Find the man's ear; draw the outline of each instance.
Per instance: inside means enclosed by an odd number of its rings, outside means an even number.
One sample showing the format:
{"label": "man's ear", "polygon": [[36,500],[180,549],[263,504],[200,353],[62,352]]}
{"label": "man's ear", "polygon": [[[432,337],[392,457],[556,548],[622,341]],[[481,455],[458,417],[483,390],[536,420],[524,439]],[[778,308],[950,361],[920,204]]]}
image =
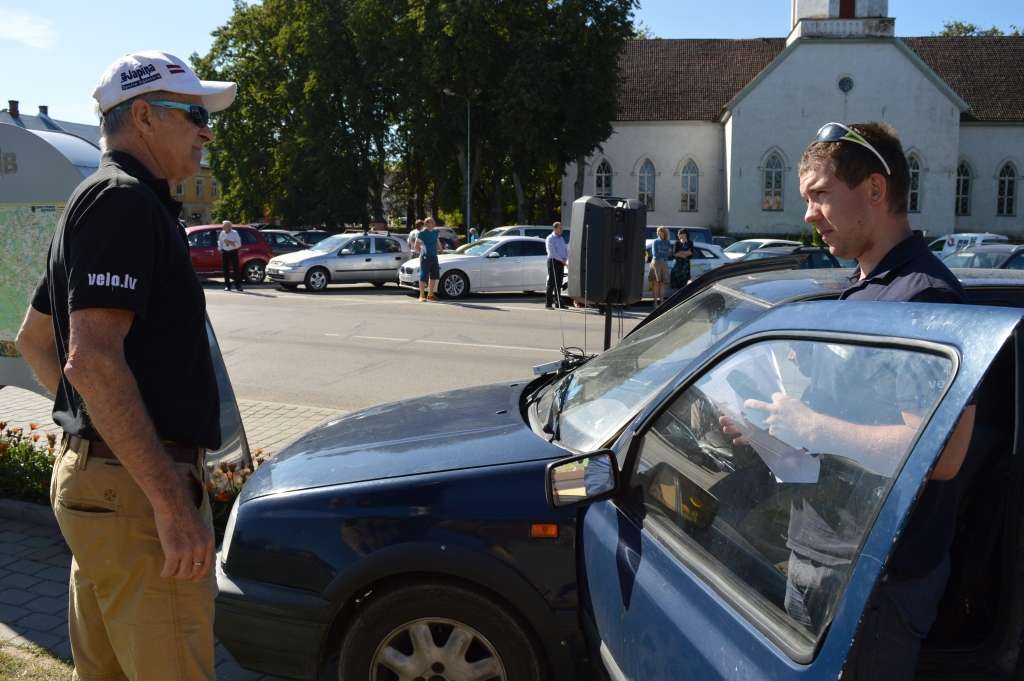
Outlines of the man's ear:
{"label": "man's ear", "polygon": [[158,115],[154,107],[142,98],[138,98],[132,102],[130,116],[139,133],[145,135],[153,134],[155,122],[154,118]]}
{"label": "man's ear", "polygon": [[881,206],[886,204],[888,197],[888,181],[881,173],[873,173],[867,178],[868,188],[868,198],[872,206]]}

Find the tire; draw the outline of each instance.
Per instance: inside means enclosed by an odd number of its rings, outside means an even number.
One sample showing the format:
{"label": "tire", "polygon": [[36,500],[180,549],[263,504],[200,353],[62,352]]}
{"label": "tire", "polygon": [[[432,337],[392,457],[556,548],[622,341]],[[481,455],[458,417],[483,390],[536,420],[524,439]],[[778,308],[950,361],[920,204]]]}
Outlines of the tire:
{"label": "tire", "polygon": [[280,289],[287,291],[294,291],[298,288],[298,284],[290,283],[279,283],[278,285]]}
{"label": "tire", "polygon": [[[355,615],[341,644],[338,671],[340,681],[397,681],[402,678],[442,678],[448,681],[538,681],[544,677],[537,651],[523,627],[497,603],[471,590],[456,586],[427,583],[403,587],[380,595]],[[402,677],[384,663],[385,656],[408,665]],[[481,675],[480,665],[493,671],[490,676]],[[467,666],[476,664],[478,669],[471,674]]]}
{"label": "tire", "polygon": [[243,269],[243,275],[246,282],[250,284],[257,284],[263,282],[266,275],[265,271],[266,263],[260,260],[250,260],[245,265]]}
{"label": "tire", "polygon": [[457,270],[453,270],[446,273],[442,276],[438,287],[439,291],[447,298],[457,299],[462,298],[468,295],[470,288],[469,281],[465,274]]}
{"label": "tire", "polygon": [[385,282],[377,281],[373,282],[372,283],[374,287],[379,289],[384,287],[385,286]]}
{"label": "tire", "polygon": [[321,291],[325,290],[330,282],[330,274],[324,267],[313,267],[307,273],[304,282],[305,288],[310,291]]}

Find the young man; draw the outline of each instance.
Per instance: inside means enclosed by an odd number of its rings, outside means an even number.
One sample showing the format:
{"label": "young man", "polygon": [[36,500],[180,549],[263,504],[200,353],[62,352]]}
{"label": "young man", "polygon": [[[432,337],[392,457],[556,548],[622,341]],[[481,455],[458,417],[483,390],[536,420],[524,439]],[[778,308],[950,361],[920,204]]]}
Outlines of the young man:
{"label": "young man", "polygon": [[222,262],[224,282],[224,289],[229,292],[231,288],[229,276],[229,269],[233,273],[236,288],[240,293],[242,289],[242,277],[239,262],[239,251],[241,244],[241,238],[230,221],[224,220],[222,224],[222,231],[218,235],[218,248],[222,255]]}
{"label": "young man", "polygon": [[214,680],[214,545],[210,507],[204,489],[206,450],[220,447],[219,398],[206,332],[204,292],[191,265],[186,239],[176,220],[182,206],[172,198],[168,187],[198,173],[203,147],[212,140],[208,113],[226,109],[235,97],[236,83],[200,81],[185,62],[165,52],[145,51],[120,57],[104,72],[93,94],[100,113],[103,154],[100,167],[72,193],[50,246],[47,271],[37,289],[18,336],[17,347],[55,398],[53,418],[66,431],[54,465],[51,499],[61,531],[74,556],[70,573],[69,628],[76,678],[86,681],[121,679],[155,681]]}
{"label": "young man", "polygon": [[[963,303],[963,292],[956,278],[929,250],[921,237],[913,234],[907,216],[908,170],[905,155],[894,131],[882,123],[825,124],[800,161],[800,193],[807,202],[806,221],[815,227],[834,256],[856,259],[859,266],[853,282],[839,299]],[[966,408],[905,528],[867,609],[842,678],[857,681],[913,680],[921,642],[932,626],[949,574],[949,555],[962,481],[958,478],[973,428],[974,406]],[[870,359],[855,351],[846,356],[826,351],[805,360],[811,383],[800,399],[776,392],[769,402],[746,400],[745,407],[766,413],[769,434],[788,440],[791,436],[824,437],[869,471],[884,471],[889,462],[881,461],[880,453],[906,450],[927,407],[920,404],[928,390],[915,388],[913,372],[901,377],[905,388],[892,404],[862,404],[862,411],[871,415],[855,424],[834,413],[831,406],[843,402],[836,396],[856,381],[844,377],[871,375]],[[851,564],[851,528],[829,526],[822,499],[796,499],[791,510],[787,540],[790,554],[785,607],[790,617],[819,632],[828,614],[822,607],[822,592],[840,586]],[[723,417],[724,431],[743,437],[734,423]]]}
{"label": "young man", "polygon": [[552,226],[552,232],[546,238],[547,270],[547,283],[545,297],[545,307],[551,309],[553,305],[559,308],[567,307],[563,304],[561,297],[561,288],[568,257],[568,247],[564,239],[562,223],[555,221]]}
{"label": "young man", "polygon": [[443,252],[444,248],[435,229],[435,220],[431,217],[424,219],[423,228],[416,237],[419,246],[420,260],[420,274],[419,281],[420,301],[435,301],[439,275],[439,265],[438,258],[439,252]]}

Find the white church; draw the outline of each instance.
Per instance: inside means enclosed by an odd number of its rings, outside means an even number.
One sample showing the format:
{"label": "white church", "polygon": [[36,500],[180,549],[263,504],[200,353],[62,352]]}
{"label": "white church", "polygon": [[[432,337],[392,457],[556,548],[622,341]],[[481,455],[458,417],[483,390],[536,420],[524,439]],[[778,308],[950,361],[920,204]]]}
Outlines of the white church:
{"label": "white church", "polygon": [[1018,200],[1018,183],[1024,168],[1024,37],[895,37],[895,19],[888,16],[888,0],[792,0],[791,30],[787,38],[650,40],[630,41],[621,57],[617,112],[613,133],[579,171],[575,163],[567,166],[562,189],[562,220],[569,222],[573,199],[582,194],[640,198],[648,208],[647,224],[704,226],[740,237],[755,234],[797,234],[810,228],[803,221],[805,205],[799,195],[797,168],[802,151],[825,122],[885,121],[898,131],[912,172],[908,203],[911,225],[932,235],[969,231],[989,231],[1024,239],[1024,213]]}

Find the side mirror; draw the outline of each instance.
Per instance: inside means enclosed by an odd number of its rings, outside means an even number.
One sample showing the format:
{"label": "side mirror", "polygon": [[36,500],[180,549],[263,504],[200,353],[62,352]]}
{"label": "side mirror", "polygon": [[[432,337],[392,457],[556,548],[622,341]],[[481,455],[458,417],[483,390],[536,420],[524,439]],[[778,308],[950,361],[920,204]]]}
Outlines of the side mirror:
{"label": "side mirror", "polygon": [[498,258],[502,257],[501,254],[495,251],[491,251],[493,252],[488,253],[486,257],[489,258]]}
{"label": "side mirror", "polygon": [[351,249],[349,248],[345,248],[340,251],[340,255],[351,255],[355,252]]}
{"label": "side mirror", "polygon": [[546,495],[549,506],[553,508],[564,508],[593,502],[610,497],[615,491],[618,485],[618,470],[613,451],[602,450],[596,452],[572,457],[549,463],[546,469]]}

